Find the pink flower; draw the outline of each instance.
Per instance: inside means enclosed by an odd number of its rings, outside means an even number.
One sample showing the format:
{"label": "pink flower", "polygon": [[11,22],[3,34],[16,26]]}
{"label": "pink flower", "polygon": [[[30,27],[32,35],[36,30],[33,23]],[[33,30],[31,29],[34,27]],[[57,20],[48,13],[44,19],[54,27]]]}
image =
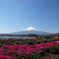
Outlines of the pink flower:
{"label": "pink flower", "polygon": [[13,59],[11,56],[5,55],[0,55],[0,59]]}

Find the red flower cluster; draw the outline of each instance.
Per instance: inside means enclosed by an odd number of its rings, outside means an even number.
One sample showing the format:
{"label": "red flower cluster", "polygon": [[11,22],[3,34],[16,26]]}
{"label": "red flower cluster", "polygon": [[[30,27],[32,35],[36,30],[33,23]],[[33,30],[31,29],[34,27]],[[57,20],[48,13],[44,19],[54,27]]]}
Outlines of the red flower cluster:
{"label": "red flower cluster", "polygon": [[[13,59],[13,57],[6,55],[0,55],[0,59]],[[15,58],[14,57],[14,59],[15,59]]]}
{"label": "red flower cluster", "polygon": [[49,48],[50,46],[59,45],[59,41],[53,41],[55,42],[50,42],[38,44],[33,45],[23,44],[11,45],[5,45],[1,47],[0,48],[0,59],[4,59],[3,58],[8,59],[12,59],[14,58],[9,55],[16,54],[19,56],[24,56],[35,53],[36,52],[41,51],[41,50]]}

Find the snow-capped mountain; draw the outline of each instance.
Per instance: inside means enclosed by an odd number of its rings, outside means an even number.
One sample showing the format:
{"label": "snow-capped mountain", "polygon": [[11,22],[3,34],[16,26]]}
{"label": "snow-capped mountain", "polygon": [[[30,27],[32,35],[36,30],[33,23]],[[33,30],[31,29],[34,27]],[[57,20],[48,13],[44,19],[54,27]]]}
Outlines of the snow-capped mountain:
{"label": "snow-capped mountain", "polygon": [[37,31],[39,31],[37,29],[33,27],[29,27],[29,28],[23,30],[26,31],[32,31],[30,30],[34,31],[32,30]]}
{"label": "snow-capped mountain", "polygon": [[27,28],[22,31],[11,33],[9,34],[16,34],[23,35],[32,34],[43,35],[48,35],[52,33],[48,33],[46,32],[40,31],[33,27],[28,27],[30,28]]}

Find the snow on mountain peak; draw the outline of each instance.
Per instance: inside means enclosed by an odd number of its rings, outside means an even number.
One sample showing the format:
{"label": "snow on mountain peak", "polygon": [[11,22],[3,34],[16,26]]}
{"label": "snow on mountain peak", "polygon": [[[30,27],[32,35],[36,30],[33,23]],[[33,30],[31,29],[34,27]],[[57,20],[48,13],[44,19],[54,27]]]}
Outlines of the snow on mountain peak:
{"label": "snow on mountain peak", "polygon": [[24,29],[24,31],[29,31],[33,30],[38,31],[37,29],[33,27],[29,27],[29,28]]}

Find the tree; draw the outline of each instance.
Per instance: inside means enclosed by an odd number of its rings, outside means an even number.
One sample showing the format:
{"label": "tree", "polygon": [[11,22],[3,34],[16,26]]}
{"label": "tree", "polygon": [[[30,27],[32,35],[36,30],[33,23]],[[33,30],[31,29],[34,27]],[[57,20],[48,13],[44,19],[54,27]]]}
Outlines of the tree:
{"label": "tree", "polygon": [[38,37],[40,36],[36,34],[29,34],[26,36],[31,37],[39,38]]}

